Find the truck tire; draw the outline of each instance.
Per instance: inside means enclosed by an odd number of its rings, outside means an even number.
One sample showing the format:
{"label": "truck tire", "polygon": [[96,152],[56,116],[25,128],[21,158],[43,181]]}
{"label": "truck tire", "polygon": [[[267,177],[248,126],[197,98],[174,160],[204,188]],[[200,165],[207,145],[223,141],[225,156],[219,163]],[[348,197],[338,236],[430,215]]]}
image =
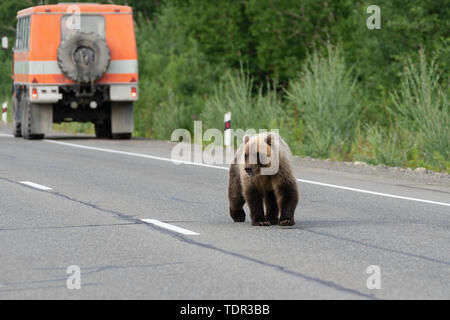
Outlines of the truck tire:
{"label": "truck tire", "polygon": [[110,61],[110,51],[106,42],[101,36],[93,32],[75,32],[62,40],[58,50],[57,57],[58,65],[65,76],[78,83],[90,83],[102,77],[108,68]]}
{"label": "truck tire", "polygon": [[23,138],[28,140],[35,139],[42,139],[44,138],[44,134],[40,134],[32,133],[32,121],[33,123],[31,108],[33,107],[31,103],[29,102],[27,98],[26,98],[21,101],[22,116],[21,127],[21,134]]}
{"label": "truck tire", "polygon": [[97,138],[103,138],[124,139],[131,139],[132,135],[132,133],[131,132],[125,133],[112,133],[111,129],[111,125],[110,121],[106,121],[102,122],[96,122],[95,125],[95,133]]}
{"label": "truck tire", "polygon": [[43,139],[46,133],[50,132],[52,124],[53,109],[51,104],[36,104],[30,102],[27,95],[23,94],[21,98],[20,104],[21,114],[21,134],[23,138],[28,140],[35,139]]}
{"label": "truck tire", "polygon": [[111,126],[110,120],[106,120],[104,121],[99,121],[95,122],[94,127],[95,125],[95,133],[97,138],[110,138],[112,137]]}
{"label": "truck tire", "polygon": [[132,136],[132,133],[118,133],[114,134],[113,132],[112,137],[113,139],[122,140],[130,140]]}
{"label": "truck tire", "polygon": [[20,108],[17,97],[14,95],[12,98],[12,108],[13,128],[13,136],[16,138],[22,137],[21,126],[21,115]]}

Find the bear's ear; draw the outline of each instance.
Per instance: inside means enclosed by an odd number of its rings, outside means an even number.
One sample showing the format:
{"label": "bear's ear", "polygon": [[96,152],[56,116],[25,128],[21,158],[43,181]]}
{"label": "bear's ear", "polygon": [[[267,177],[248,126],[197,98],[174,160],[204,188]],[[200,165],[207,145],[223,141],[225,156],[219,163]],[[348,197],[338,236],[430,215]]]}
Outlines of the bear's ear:
{"label": "bear's ear", "polygon": [[243,139],[243,140],[245,144],[248,143],[248,142],[250,138],[248,135],[245,135]]}
{"label": "bear's ear", "polygon": [[272,135],[270,134],[268,134],[265,140],[266,143],[270,146],[272,143]]}

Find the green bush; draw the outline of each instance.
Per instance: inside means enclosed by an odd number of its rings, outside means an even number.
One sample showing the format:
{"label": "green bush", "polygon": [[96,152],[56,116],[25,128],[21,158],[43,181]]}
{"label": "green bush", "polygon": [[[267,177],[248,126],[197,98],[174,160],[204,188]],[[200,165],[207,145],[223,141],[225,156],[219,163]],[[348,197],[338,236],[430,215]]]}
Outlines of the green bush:
{"label": "green bush", "polygon": [[12,85],[11,72],[12,74],[12,61],[11,59],[12,53],[5,50],[0,50],[0,103],[3,103],[7,99],[11,99]]}
{"label": "green bush", "polygon": [[299,148],[302,154],[317,157],[328,157],[334,154],[340,154],[344,156],[348,152],[361,111],[360,100],[354,78],[345,66],[344,60],[338,48],[332,48],[329,44],[327,55],[321,54],[316,51],[307,58],[299,76],[290,82],[289,87],[286,93],[290,112],[303,120],[304,131],[303,143]]}
{"label": "green bush", "polygon": [[77,133],[90,134],[94,135],[95,133],[95,128],[93,123],[87,122],[89,123],[69,122],[62,122],[64,123],[57,124],[53,124],[53,130],[57,131],[61,131],[71,133]]}
{"label": "green bush", "polygon": [[223,128],[224,114],[228,112],[232,112],[232,127],[235,129],[256,129],[254,130],[265,129],[267,130],[279,128],[281,120],[284,116],[281,99],[274,88],[274,84],[267,83],[264,85],[257,86],[252,78],[242,68],[238,71],[227,71],[214,89],[214,93],[206,100],[204,109],[201,116],[204,129],[211,128]]}
{"label": "green bush", "polygon": [[409,166],[414,159],[416,152],[416,140],[410,132],[401,128],[397,125],[393,125],[389,127],[383,127],[377,124],[375,125],[366,125],[362,134],[358,128],[352,152],[354,160],[363,161],[373,165],[382,164],[390,166]]}
{"label": "green bush", "polygon": [[409,61],[404,70],[400,87],[399,89],[393,92],[393,100],[394,106],[392,110],[393,115],[397,118],[402,128],[411,132],[418,137],[421,143],[419,146],[419,157],[425,162],[442,170],[449,170],[450,142],[449,99],[449,90],[448,78],[443,80],[442,87],[439,82],[439,66],[432,60],[428,63],[423,51],[420,51],[418,64]]}
{"label": "green bush", "polygon": [[[137,36],[139,60],[140,84],[140,100],[136,103],[135,114],[136,135],[161,139],[170,139],[170,134],[174,129],[181,128],[192,130],[193,120],[199,117],[203,104],[204,97],[213,91],[212,83],[216,82],[220,68],[211,66],[207,61],[203,53],[199,49],[196,40],[186,34],[182,22],[180,10],[167,4],[151,21],[141,16],[138,17],[137,30]],[[181,21],[176,24],[172,21]]]}

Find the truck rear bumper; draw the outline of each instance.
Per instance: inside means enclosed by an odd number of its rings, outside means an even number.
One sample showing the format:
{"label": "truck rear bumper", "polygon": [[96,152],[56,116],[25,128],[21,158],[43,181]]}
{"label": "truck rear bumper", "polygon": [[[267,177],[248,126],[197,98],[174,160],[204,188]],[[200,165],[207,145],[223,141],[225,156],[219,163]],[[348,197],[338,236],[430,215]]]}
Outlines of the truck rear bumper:
{"label": "truck rear bumper", "polygon": [[58,86],[50,86],[32,85],[34,86],[29,86],[28,91],[29,89],[28,95],[30,98],[30,102],[32,103],[43,104],[55,103],[62,99],[64,97],[63,96],[60,92],[59,94],[59,90]]}
{"label": "truck rear bumper", "polygon": [[134,84],[130,83],[132,84],[111,84],[110,87],[110,101],[136,101],[138,98],[138,84]]}
{"label": "truck rear bumper", "polygon": [[[59,86],[39,85],[31,85],[27,88],[29,89],[28,95],[30,98],[30,102],[40,104],[56,103],[63,99],[63,94],[59,92]],[[111,101],[124,102],[128,101],[133,102],[138,100],[138,91],[139,91],[137,83],[132,83],[128,84],[109,84],[109,98],[105,99]]]}

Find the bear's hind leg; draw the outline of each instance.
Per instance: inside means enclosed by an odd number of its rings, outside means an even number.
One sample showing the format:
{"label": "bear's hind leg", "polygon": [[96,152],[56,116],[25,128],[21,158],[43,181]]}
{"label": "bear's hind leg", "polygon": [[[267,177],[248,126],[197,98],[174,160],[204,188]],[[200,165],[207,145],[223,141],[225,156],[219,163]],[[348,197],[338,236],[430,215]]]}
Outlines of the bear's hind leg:
{"label": "bear's hind leg", "polygon": [[266,219],[270,224],[271,225],[277,225],[278,223],[278,218],[279,210],[275,193],[272,189],[271,191],[266,192],[264,199],[265,209],[266,215]]}

